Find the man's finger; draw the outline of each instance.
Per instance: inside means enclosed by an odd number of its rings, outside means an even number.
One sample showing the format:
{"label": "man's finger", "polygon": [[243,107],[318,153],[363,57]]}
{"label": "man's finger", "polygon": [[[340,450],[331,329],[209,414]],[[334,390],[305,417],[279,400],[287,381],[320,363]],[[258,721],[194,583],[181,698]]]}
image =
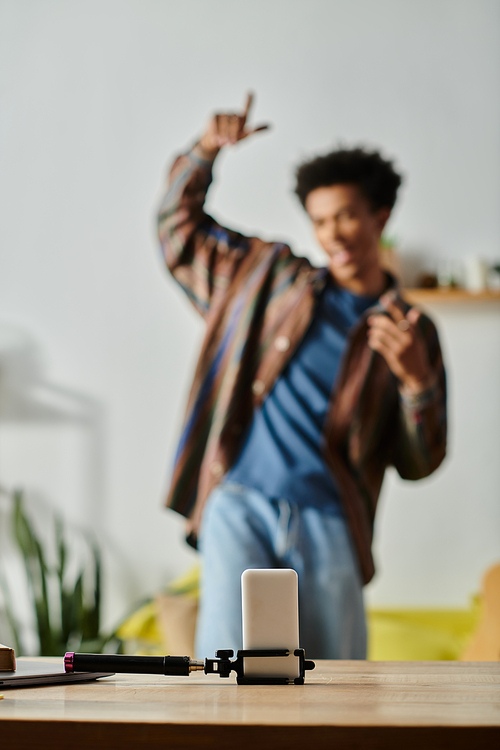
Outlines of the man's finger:
{"label": "man's finger", "polygon": [[232,144],[236,143],[240,135],[241,126],[240,121],[240,117],[235,114],[228,114],[227,117],[227,121],[228,135],[229,139]]}
{"label": "man's finger", "polygon": [[376,315],[368,317],[368,323],[370,327],[369,331],[383,331],[401,344],[407,340],[406,332],[401,329],[398,324],[390,317],[386,315]]}
{"label": "man's finger", "polygon": [[391,369],[395,368],[396,363],[396,359],[394,353],[392,349],[388,344],[379,337],[369,337],[368,344],[369,348],[378,353],[383,357]]}
{"label": "man's finger", "polygon": [[369,335],[368,339],[370,343],[379,342],[386,348],[392,352],[390,353],[395,353],[399,348],[400,342],[392,336],[389,332],[383,330],[377,329],[379,330],[372,330]]}
{"label": "man's finger", "polygon": [[422,313],[419,309],[413,307],[408,311],[407,316],[406,316],[411,325],[416,325]]}
{"label": "man's finger", "polygon": [[255,133],[263,131],[268,129],[272,126],[268,125],[260,125],[260,126],[250,129],[242,131],[239,140],[242,140],[254,134]]}
{"label": "man's finger", "polygon": [[271,126],[268,124],[263,124],[245,131],[246,136],[269,129]]}
{"label": "man's finger", "polygon": [[243,111],[242,116],[244,122],[247,120],[251,107],[253,103],[254,96],[252,92],[248,92],[247,95],[245,106]]}
{"label": "man's finger", "polygon": [[393,318],[397,322],[404,320],[405,316],[400,307],[391,300],[385,300],[384,298],[383,303],[384,307],[386,310]]}
{"label": "man's finger", "polygon": [[228,140],[228,125],[227,116],[223,114],[216,114],[215,117],[216,130],[219,146],[222,146],[226,144]]}

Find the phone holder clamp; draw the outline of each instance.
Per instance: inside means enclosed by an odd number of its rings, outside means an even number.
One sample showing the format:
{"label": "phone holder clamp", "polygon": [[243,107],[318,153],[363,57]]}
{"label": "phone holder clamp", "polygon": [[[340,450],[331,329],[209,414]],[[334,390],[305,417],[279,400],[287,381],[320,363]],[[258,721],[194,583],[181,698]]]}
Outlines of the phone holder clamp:
{"label": "phone holder clamp", "polygon": [[[205,659],[204,674],[218,674],[222,678],[227,678],[232,671],[236,672],[238,685],[270,685],[289,684],[304,685],[305,671],[315,669],[315,662],[305,659],[305,649],[296,649],[292,652],[286,649],[244,650],[238,650],[236,659],[230,660],[234,655],[234,651],[229,649],[217,650],[215,659]],[[245,660],[251,658],[263,658],[288,657],[293,653],[299,659],[299,676],[295,678],[273,676],[271,677],[259,676],[245,677]]]}

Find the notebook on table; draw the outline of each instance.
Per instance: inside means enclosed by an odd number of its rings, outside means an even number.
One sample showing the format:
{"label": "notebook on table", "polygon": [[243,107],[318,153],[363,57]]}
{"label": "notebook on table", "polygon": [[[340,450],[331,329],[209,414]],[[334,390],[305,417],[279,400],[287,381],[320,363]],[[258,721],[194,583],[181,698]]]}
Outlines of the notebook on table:
{"label": "notebook on table", "polygon": [[91,681],[115,674],[111,672],[81,672],[65,673],[63,659],[58,662],[45,662],[21,658],[16,660],[16,671],[0,671],[0,690],[11,688],[22,688],[27,687]]}

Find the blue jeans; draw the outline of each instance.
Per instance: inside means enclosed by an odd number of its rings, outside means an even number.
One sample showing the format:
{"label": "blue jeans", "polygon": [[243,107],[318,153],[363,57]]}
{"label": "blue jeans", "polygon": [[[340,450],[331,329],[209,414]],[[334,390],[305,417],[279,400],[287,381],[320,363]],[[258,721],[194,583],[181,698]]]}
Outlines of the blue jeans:
{"label": "blue jeans", "polygon": [[346,523],[336,508],[326,510],[292,504],[285,500],[271,500],[256,490],[232,484],[216,487],[207,501],[199,536],[199,546],[202,556],[201,595],[196,637],[196,653],[198,658],[213,657],[217,649],[232,649],[236,651],[242,648],[241,575],[246,568],[294,568],[298,575],[300,644],[309,658],[336,659],[366,659],[366,629],[361,578]]}

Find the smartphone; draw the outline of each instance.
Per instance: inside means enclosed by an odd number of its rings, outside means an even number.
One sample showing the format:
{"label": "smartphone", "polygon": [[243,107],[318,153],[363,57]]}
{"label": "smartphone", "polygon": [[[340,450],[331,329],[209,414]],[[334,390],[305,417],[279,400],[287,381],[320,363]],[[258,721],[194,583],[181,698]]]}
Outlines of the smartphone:
{"label": "smartphone", "polygon": [[246,569],[241,576],[242,594],[243,650],[262,649],[286,649],[293,652],[287,657],[244,657],[244,677],[281,677],[292,679],[299,677],[299,660],[293,653],[299,646],[298,581],[297,572],[291,569]]}

